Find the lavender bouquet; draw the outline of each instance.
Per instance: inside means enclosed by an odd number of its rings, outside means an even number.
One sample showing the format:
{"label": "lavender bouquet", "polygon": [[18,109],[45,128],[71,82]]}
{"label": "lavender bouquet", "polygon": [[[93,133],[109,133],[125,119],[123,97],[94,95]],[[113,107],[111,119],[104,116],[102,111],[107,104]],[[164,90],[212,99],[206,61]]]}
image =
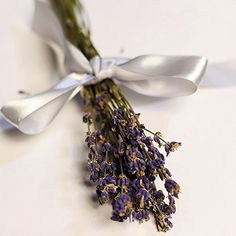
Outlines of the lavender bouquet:
{"label": "lavender bouquet", "polygon": [[[112,214],[111,219],[115,221],[122,222],[126,220],[144,222],[149,220],[152,214],[155,220],[158,231],[168,231],[172,224],[170,220],[176,210],[175,201],[180,192],[180,187],[172,178],[170,171],[166,168],[165,164],[167,156],[181,145],[179,142],[168,142],[164,140],[160,132],[152,132],[139,122],[140,114],[135,112],[115,82],[112,79],[108,78],[95,84],[84,86],[83,90],[84,106],[85,112],[82,120],[87,124],[87,136],[85,140],[88,145],[89,150],[87,167],[90,172],[90,180],[97,184],[96,191],[98,200],[100,204],[110,203],[112,206]],[[76,8],[82,8],[81,2],[74,0],[50,0],[61,21],[67,38],[74,46],[78,47],[89,60],[99,55],[90,38],[90,34],[83,33],[83,27],[76,17]],[[156,187],[155,181],[162,181],[165,189],[165,192]]]}

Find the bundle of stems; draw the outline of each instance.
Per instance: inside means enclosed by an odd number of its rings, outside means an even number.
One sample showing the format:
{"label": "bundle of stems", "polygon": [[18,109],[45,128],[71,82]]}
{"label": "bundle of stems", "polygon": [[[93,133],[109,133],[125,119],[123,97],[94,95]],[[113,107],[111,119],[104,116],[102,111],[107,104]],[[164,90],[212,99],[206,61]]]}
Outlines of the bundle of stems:
{"label": "bundle of stems", "polygon": [[[165,166],[165,158],[181,144],[177,142],[166,142],[162,137],[160,132],[152,132],[139,122],[139,118],[140,114],[134,112],[130,104],[122,93],[119,87],[110,77],[93,85],[84,86],[83,90],[83,94],[85,109],[83,120],[87,124],[88,128],[86,140],[89,148],[88,161],[88,169],[90,172],[90,181],[97,183],[97,196],[100,204],[111,202],[113,211],[111,219],[117,221],[121,222],[129,218],[131,221],[136,220],[143,222],[150,219],[151,213],[154,217],[158,231],[162,231],[166,232],[172,225],[170,219],[172,214],[176,212],[175,200],[178,196],[180,189],[179,185],[172,179],[170,171]],[[91,41],[89,30],[76,18],[76,11],[83,12],[83,7],[80,1],[76,0],[51,0],[51,4],[59,18],[64,29],[65,34],[68,40],[82,52],[88,60],[100,55]],[[155,182],[157,178],[164,182],[164,190],[157,189]],[[163,148],[165,152],[165,156],[161,151]],[[146,135],[148,132],[152,137]]]}

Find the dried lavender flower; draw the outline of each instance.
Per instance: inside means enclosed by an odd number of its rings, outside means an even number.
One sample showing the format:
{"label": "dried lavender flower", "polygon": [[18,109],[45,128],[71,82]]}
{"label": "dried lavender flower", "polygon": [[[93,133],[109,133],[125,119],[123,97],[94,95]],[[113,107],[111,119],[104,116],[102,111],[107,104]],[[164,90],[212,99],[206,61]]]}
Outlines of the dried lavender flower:
{"label": "dried lavender flower", "polygon": [[[151,215],[155,215],[154,216],[158,231],[166,231],[173,226],[170,220],[171,216],[176,212],[175,200],[178,196],[180,189],[179,185],[172,179],[170,171],[165,166],[165,156],[162,152],[162,146],[167,156],[181,144],[177,142],[166,142],[162,137],[161,132],[154,133],[147,129],[139,121],[140,114],[136,114],[121,92],[117,85],[112,80],[108,79],[98,84],[88,86],[84,88],[84,101],[86,112],[83,119],[86,124],[89,116],[91,121],[87,135],[86,141],[89,148],[88,169],[90,172],[90,181],[97,183],[97,195],[99,203],[102,204],[111,202],[112,206],[112,214],[111,219],[115,221],[122,222],[127,219],[134,221],[144,222],[149,220]],[[156,187],[155,182],[158,178],[164,182],[165,193]],[[149,132],[152,136],[146,136]],[[156,147],[155,142],[158,144]]]}
{"label": "dried lavender flower", "polygon": [[[121,222],[127,219],[134,221],[144,222],[149,220],[151,215],[153,215],[157,226],[157,230],[166,232],[172,225],[170,220],[172,215],[176,212],[175,200],[178,196],[180,189],[179,185],[172,179],[170,171],[165,166],[165,160],[169,153],[175,150],[181,144],[176,142],[166,142],[159,132],[154,133],[147,129],[139,121],[140,113],[135,113],[129,103],[120,91],[119,87],[109,78],[101,82],[84,87],[83,94],[85,109],[83,120],[88,125],[88,130],[86,140],[89,150],[87,167],[90,173],[90,180],[98,185],[96,190],[99,203],[102,204],[111,202],[112,206],[112,220]],[[79,48],[89,61],[95,56],[99,55],[90,38],[90,34],[83,31],[83,26],[77,21],[75,11],[77,7],[81,7],[80,0],[50,0],[61,20],[67,38],[74,46]],[[155,182],[158,179],[163,180],[166,191],[164,192],[156,187]],[[162,147],[164,147],[166,157],[162,152]],[[146,136],[148,132],[152,136]],[[158,147],[154,146],[157,142]]]}

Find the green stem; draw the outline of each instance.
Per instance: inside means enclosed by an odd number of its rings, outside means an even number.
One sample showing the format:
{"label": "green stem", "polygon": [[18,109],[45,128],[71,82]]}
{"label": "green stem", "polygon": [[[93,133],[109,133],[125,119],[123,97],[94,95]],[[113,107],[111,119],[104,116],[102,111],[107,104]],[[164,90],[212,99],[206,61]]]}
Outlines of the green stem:
{"label": "green stem", "polygon": [[86,59],[90,59],[99,54],[95,47],[94,46],[90,38],[89,34],[87,35],[83,32],[82,28],[77,20],[76,15],[76,11],[75,11],[77,7],[81,7],[81,3],[77,0],[50,0],[52,5],[54,8],[60,19],[66,35],[68,40],[75,46],[81,50],[83,54],[88,58]]}
{"label": "green stem", "polygon": [[169,146],[170,146],[168,142],[167,142],[159,135],[158,135],[155,133],[146,128],[143,129],[145,130],[153,135],[157,135],[160,140]]}

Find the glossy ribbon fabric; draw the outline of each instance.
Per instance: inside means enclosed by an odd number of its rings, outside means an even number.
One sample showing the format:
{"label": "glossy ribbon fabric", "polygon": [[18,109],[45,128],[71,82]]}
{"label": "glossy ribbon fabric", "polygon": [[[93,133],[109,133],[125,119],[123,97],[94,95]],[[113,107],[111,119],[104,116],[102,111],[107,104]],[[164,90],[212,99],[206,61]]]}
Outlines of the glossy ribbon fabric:
{"label": "glossy ribbon fabric", "polygon": [[[74,97],[81,89],[85,85],[99,82],[107,78],[111,78],[118,81],[127,87],[142,95],[161,97],[174,97],[178,96],[189,95],[195,92],[207,66],[207,58],[198,56],[174,56],[152,55],[143,55],[132,59],[111,57],[113,58],[102,58],[98,56],[89,61],[85,57],[80,50],[67,41],[59,21],[57,17],[49,5],[40,1],[36,1],[36,7],[33,28],[36,33],[40,35],[45,42],[53,49],[57,57],[60,70],[65,74],[65,78],[48,90],[39,94],[16,101],[10,102],[2,107],[1,111],[4,117],[13,125],[24,133],[29,134],[36,134],[42,131],[49,125],[66,103]],[[84,30],[88,33],[88,28],[86,24]],[[80,17],[84,18],[81,12]]]}

